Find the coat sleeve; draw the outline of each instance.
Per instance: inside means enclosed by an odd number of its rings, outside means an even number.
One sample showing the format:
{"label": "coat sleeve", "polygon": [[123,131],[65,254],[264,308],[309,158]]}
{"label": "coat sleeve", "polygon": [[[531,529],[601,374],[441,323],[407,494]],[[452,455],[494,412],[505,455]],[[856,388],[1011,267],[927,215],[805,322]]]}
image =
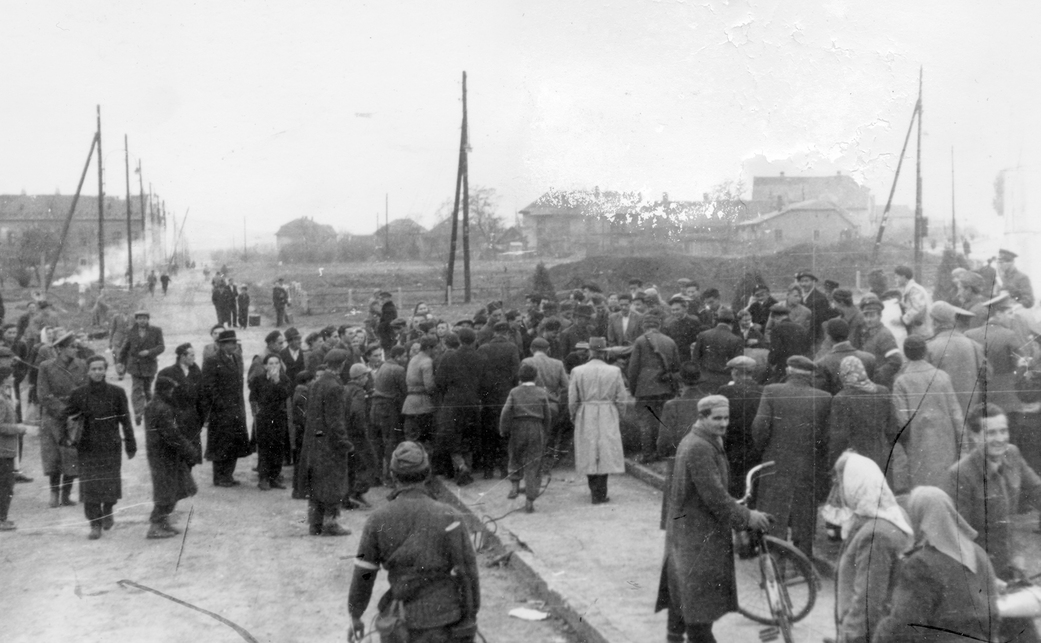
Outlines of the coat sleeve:
{"label": "coat sleeve", "polygon": [[542,397],[543,421],[543,436],[549,436],[552,428],[552,412],[548,393],[544,393]]}
{"label": "coat sleeve", "polygon": [[122,388],[112,385],[113,392],[112,396],[115,401],[116,407],[116,412],[119,417],[118,421],[122,429],[125,450],[129,454],[137,452],[137,447],[133,425],[130,419],[129,407],[126,394]]}
{"label": "coat sleeve", "polygon": [[349,452],[354,450],[353,444],[349,441],[346,427],[345,402],[343,392],[331,389],[323,392],[321,400],[324,424],[332,436],[332,444]]}
{"label": "coat sleeve", "polygon": [[126,366],[127,361],[133,339],[132,340],[133,333],[128,332],[121,347],[119,349],[118,358],[114,361],[121,365]]}
{"label": "coat sleeve", "polygon": [[771,438],[773,409],[772,410],[771,394],[765,390],[760,399],[758,410],[752,424],[752,437],[754,447],[758,453],[763,453]]}
{"label": "coat sleeve", "polygon": [[165,351],[165,346],[163,332],[160,327],[154,327],[154,338],[155,342],[153,347],[149,349],[149,355],[152,357],[157,357]]}
{"label": "coat sleeve", "polygon": [[924,562],[913,557],[903,561],[896,587],[892,595],[890,612],[882,620],[872,638],[872,643],[910,643],[920,640],[920,633],[914,625],[930,622],[940,600],[940,592],[945,591],[930,575]]}
{"label": "coat sleeve", "polygon": [[499,421],[499,433],[502,437],[506,437],[510,434],[514,403],[514,393],[511,391],[504,404],[501,411]]}
{"label": "coat sleeve", "polygon": [[849,609],[843,614],[839,615],[838,632],[838,641],[843,642],[869,641],[871,634],[875,632],[886,611],[894,569],[899,563],[899,550],[893,550],[883,537],[874,538],[874,533],[870,537],[858,539],[853,553],[856,578],[853,584],[853,593],[849,600]]}
{"label": "coat sleeve", "polygon": [[634,341],[633,348],[627,368],[627,375],[630,393],[635,395],[637,387],[638,376],[642,366],[643,353],[646,346],[647,340],[641,336]]}
{"label": "coat sleeve", "polygon": [[695,448],[690,451],[691,457],[686,463],[687,472],[701,501],[707,509],[718,521],[735,529],[742,529],[748,526],[750,510],[739,504],[729,494],[727,488],[728,482],[723,481],[719,474],[719,469],[714,459],[714,455],[710,447],[701,449]]}

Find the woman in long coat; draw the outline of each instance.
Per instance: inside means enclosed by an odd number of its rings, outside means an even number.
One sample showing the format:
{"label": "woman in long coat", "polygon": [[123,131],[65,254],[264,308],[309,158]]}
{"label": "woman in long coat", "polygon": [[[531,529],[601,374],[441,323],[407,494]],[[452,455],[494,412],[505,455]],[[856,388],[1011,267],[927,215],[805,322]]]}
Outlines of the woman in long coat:
{"label": "woman in long coat", "polygon": [[844,451],[850,449],[874,461],[880,469],[885,469],[889,455],[889,439],[896,434],[897,429],[890,392],[886,387],[874,383],[869,380],[863,364],[858,357],[851,355],[840,361],[839,374],[843,387],[833,398],[828,422],[829,430],[829,465],[833,466]]}
{"label": "woman in long coat", "polygon": [[124,446],[128,459],[133,459],[137,448],[129,413],[126,393],[123,389],[104,381],[108,365],[105,357],[95,356],[87,360],[88,383],[74,390],[64,411],[63,420],[78,418],[82,421],[82,433],[77,444],[80,479],[80,498],[84,505],[85,513],[91,525],[90,539],[100,539],[102,528],[108,531],[114,524],[113,507],[121,497],[121,450]]}
{"label": "woman in long coat", "polygon": [[257,404],[256,428],[258,455],[258,486],[261,490],[284,489],[284,485],[279,481],[282,465],[286,455],[285,446],[288,442],[288,418],[286,403],[293,391],[293,387],[285,372],[281,359],[278,355],[270,354],[265,357],[263,363],[264,373],[251,379],[249,383],[253,399]]}
{"label": "woman in long coat", "polygon": [[568,400],[569,412],[574,425],[575,457],[576,473],[587,475],[594,505],[607,502],[607,475],[613,473],[624,473],[624,459],[620,428],[620,416],[629,398],[620,369],[605,363],[606,339],[595,337],[590,339],[590,361],[573,369],[570,376]]}
{"label": "woman in long coat", "polygon": [[153,485],[153,497],[154,507],[150,517],[150,527],[146,538],[167,538],[180,532],[169,524],[169,517],[179,500],[195,495],[197,488],[191,474],[191,466],[201,460],[200,445],[190,440],[178,424],[179,413],[174,405],[178,386],[175,380],[159,375],[155,384],[155,395],[145,408],[146,452]]}
{"label": "woman in long coat", "polygon": [[904,342],[904,351],[908,360],[896,378],[893,391],[893,405],[900,431],[900,438],[907,454],[910,479],[912,488],[920,485],[941,486],[947,481],[947,469],[958,459],[963,429],[963,413],[949,376],[925,361],[926,349],[924,340],[912,335]]}
{"label": "woman in long coat", "polygon": [[159,371],[156,378],[167,378],[176,384],[170,395],[169,404],[176,415],[177,427],[191,443],[197,447],[198,459],[188,465],[202,464],[201,434],[204,413],[201,394],[202,372],[195,360],[195,350],[189,342],[178,346],[175,351],[176,363]]}
{"label": "woman in long coat", "polygon": [[889,612],[889,600],[893,592],[901,555],[913,543],[913,532],[906,516],[899,506],[880,469],[873,460],[853,452],[845,452],[835,466],[836,480],[829,503],[846,509],[847,519],[841,524],[843,541],[837,568],[835,617],[838,642],[870,641],[882,618]]}

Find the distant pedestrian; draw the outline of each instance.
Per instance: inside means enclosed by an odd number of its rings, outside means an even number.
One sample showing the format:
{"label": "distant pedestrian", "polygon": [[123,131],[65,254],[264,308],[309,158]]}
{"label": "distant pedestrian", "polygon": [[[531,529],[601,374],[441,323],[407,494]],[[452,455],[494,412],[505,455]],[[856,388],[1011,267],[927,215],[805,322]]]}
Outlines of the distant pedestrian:
{"label": "distant pedestrian", "polygon": [[93,356],[87,360],[88,383],[72,391],[68,404],[63,413],[63,418],[66,422],[70,419],[82,423],[82,432],[76,445],[80,475],[80,499],[91,528],[89,538],[95,540],[101,537],[102,529],[109,530],[114,524],[113,507],[121,497],[121,450],[125,449],[128,460],[133,458],[138,450],[128,408],[126,393],[122,388],[104,381],[109,362],[103,356]]}
{"label": "distant pedestrian", "polygon": [[162,291],[164,297],[166,296],[171,279],[168,273],[164,270],[160,278],[160,280]]}
{"label": "distant pedestrian", "polygon": [[243,285],[239,287],[239,293],[237,298],[238,318],[240,328],[244,329],[248,327],[248,322],[250,306],[250,297],[248,287],[249,286]]}
{"label": "distant pedestrian", "polygon": [[154,270],[152,270],[149,274],[147,278],[147,288],[150,295],[154,297],[155,288],[158,280]]}
{"label": "distant pedestrian", "polygon": [[279,276],[272,290],[272,301],[276,316],[276,328],[282,326],[286,321],[286,309],[289,303],[289,296],[284,283],[284,279]]}

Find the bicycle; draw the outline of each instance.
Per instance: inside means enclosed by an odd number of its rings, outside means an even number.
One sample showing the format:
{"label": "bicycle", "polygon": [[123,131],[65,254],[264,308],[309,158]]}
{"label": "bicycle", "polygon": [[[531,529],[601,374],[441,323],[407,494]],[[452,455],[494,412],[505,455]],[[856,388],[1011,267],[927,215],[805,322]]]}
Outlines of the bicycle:
{"label": "bicycle", "polygon": [[[787,542],[761,532],[746,530],[736,535],[748,534],[748,547],[736,547],[735,566],[738,594],[738,611],[747,618],[771,627],[760,632],[761,641],[771,641],[782,635],[785,643],[793,643],[791,630],[792,624],[804,618],[813,609],[817,591],[817,579],[811,563],[803,553]],[[746,474],[745,495],[737,502],[747,506],[751,498],[756,478],[773,465],[772,461],[755,466]]]}

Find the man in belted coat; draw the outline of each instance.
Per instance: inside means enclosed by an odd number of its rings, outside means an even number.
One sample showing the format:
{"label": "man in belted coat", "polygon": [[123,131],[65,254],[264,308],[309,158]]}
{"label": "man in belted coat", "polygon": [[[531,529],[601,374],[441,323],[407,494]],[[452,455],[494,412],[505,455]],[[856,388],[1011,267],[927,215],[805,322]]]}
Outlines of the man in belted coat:
{"label": "man in belted coat", "polygon": [[766,385],[752,429],[754,445],[762,454],[762,460],[776,462],[775,474],[763,479],[760,485],[758,507],[777,519],[771,530],[772,535],[784,539],[790,526],[792,528],[792,544],[811,557],[818,500],[823,501],[829,486],[827,427],[832,395],[813,387],[814,362],[804,356],[798,355],[788,358],[788,376],[785,383]]}
{"label": "man in belted coat", "polygon": [[629,389],[636,399],[641,438],[641,452],[638,457],[639,462],[652,462],[657,460],[657,438],[660,419],[665,402],[675,396],[677,386],[675,382],[680,363],[678,350],[674,341],[660,331],[661,319],[658,315],[648,314],[642,320],[644,332],[634,343],[628,366]]}
{"label": "man in belted coat", "polygon": [[162,328],[150,325],[150,313],[142,310],[135,313],[135,327],[129,330],[118,357],[118,371],[130,374],[132,378],[132,390],[131,399],[136,424],[141,425],[145,406],[152,397],[152,384],[157,371],[157,357],[165,351]]}

